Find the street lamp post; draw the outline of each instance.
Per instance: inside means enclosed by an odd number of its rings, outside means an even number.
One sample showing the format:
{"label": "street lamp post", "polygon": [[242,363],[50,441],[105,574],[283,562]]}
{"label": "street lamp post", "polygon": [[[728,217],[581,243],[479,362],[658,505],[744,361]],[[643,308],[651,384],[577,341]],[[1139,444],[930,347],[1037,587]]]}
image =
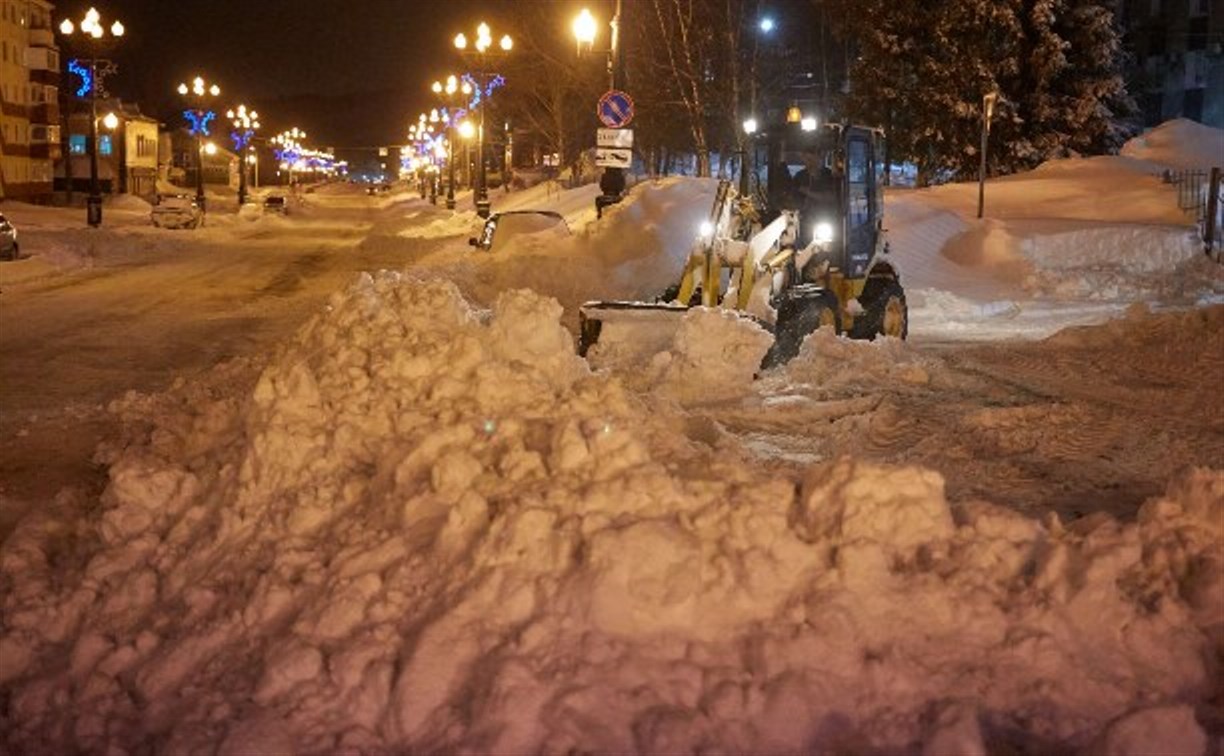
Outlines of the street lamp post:
{"label": "street lamp post", "polygon": [[215,117],[215,113],[205,109],[206,97],[217,97],[221,90],[217,84],[208,85],[202,77],[198,76],[193,79],[191,84],[180,83],[177,90],[180,95],[188,98],[192,106],[183,113],[191,125],[189,133],[195,136],[196,142],[196,200],[201,212],[206,212],[206,204],[203,179],[203,164],[204,148],[203,137],[210,135],[209,124]]}
{"label": "street lamp post", "polygon": [[[84,39],[90,42],[93,47],[89,63],[90,131],[90,190],[87,200],[87,224],[92,227],[100,227],[102,220],[102,203],[98,178],[98,133],[97,124],[98,60],[97,55],[100,44],[107,34],[99,13],[95,8],[90,7],[78,25]],[[64,19],[59,27],[62,34],[69,36],[73,35],[78,27],[69,19]],[[109,32],[112,37],[117,38],[124,36],[125,29],[122,23],[117,20],[111,26]]]}
{"label": "street lamp post", "polygon": [[739,151],[740,167],[739,193],[740,197],[747,197],[751,191],[750,176],[748,169],[747,152],[748,145],[758,129],[758,124],[755,118],[750,116],[742,124],[745,137],[740,142],[741,146]]}
{"label": "street lamp post", "polygon": [[246,149],[260,127],[257,114],[254,110],[248,111],[244,104],[240,104],[235,108],[227,111],[227,117],[231,120],[233,127],[231,137],[240,159],[240,176],[238,200],[239,208],[246,202],[247,195],[246,186],[246,176],[247,170]]}
{"label": "street lamp post", "polygon": [[979,183],[979,192],[977,216],[980,220],[983,216],[984,210],[984,183],[987,166],[987,158],[988,140],[994,108],[1000,95],[997,91],[993,91],[983,96],[983,116],[981,137]]}
{"label": "street lamp post", "polygon": [[[607,166],[600,180],[601,197],[596,200],[597,211],[601,213],[603,206],[619,202],[626,188],[626,181],[623,168]],[[619,46],[619,32],[622,10],[622,0],[617,0],[613,17],[610,23],[611,31],[610,44],[606,52],[608,86],[609,90],[617,90],[617,74],[620,67]],[[598,31],[598,23],[589,10],[584,8],[574,20],[572,28],[577,44],[578,54],[582,54],[583,50],[592,51]]]}
{"label": "street lamp post", "polygon": [[510,35],[503,35],[498,44],[500,51],[494,50],[490,27],[482,22],[477,27],[477,37],[473,46],[473,52],[468,53],[468,42],[466,36],[460,32],[454,39],[454,45],[462,54],[475,56],[478,67],[476,78],[478,89],[476,93],[478,113],[477,138],[477,154],[478,162],[475,195],[477,214],[483,218],[489,218],[491,208],[487,190],[487,182],[484,149],[486,99],[490,96],[488,64],[490,58],[496,55],[504,55],[509,53],[514,45]]}
{"label": "street lamp post", "polygon": [[440,81],[435,81],[432,86],[432,91],[442,100],[446,107],[446,128],[448,175],[448,188],[446,198],[446,208],[452,210],[456,207],[453,188],[455,175],[453,146],[454,140],[454,125],[457,109],[458,95],[463,94],[465,110],[468,103],[467,99],[472,93],[471,85],[466,81],[461,81],[454,75],[448,75],[444,84]]}
{"label": "street lamp post", "polygon": [[306,132],[294,127],[277,135],[268,141],[274,146],[275,155],[282,168],[288,170],[288,181],[292,192],[294,185],[294,169],[303,152],[301,141],[306,138]]}

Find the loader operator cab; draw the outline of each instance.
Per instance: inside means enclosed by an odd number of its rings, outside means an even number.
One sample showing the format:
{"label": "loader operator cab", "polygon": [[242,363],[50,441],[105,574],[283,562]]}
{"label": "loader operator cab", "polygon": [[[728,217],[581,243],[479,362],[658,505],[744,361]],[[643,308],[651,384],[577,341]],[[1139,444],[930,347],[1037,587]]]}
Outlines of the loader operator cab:
{"label": "loader operator cab", "polygon": [[815,240],[822,245],[820,257],[852,279],[864,276],[875,250],[883,212],[883,135],[877,129],[828,123],[816,129],[804,130],[800,123],[787,123],[769,131],[755,152],[755,181],[764,199],[763,221],[768,222],[786,210],[798,211],[799,217],[797,247],[802,250]]}

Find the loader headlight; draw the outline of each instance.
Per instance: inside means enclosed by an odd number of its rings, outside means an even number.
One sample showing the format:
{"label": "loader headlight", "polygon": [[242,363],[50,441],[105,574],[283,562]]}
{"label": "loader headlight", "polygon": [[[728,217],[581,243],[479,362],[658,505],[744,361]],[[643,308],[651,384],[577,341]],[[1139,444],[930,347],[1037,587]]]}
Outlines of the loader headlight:
{"label": "loader headlight", "polygon": [[814,240],[819,243],[830,243],[833,239],[834,231],[832,223],[823,221],[817,223],[814,230]]}
{"label": "loader headlight", "polygon": [[699,227],[699,234],[701,238],[709,238],[712,234],[714,229],[712,224],[708,221],[703,221]]}

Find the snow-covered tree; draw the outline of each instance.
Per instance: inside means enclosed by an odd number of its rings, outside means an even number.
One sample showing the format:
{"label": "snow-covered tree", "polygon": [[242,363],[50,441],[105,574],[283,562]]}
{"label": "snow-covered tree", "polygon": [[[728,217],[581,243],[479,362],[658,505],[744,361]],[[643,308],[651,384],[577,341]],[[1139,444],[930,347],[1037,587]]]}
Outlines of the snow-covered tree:
{"label": "snow-covered tree", "polygon": [[1102,153],[1118,148],[1127,133],[1121,121],[1134,110],[1122,78],[1121,49],[1111,0],[943,0],[938,2],[898,3],[887,0],[814,0],[825,5],[857,48],[845,108],[850,118],[882,125],[889,131],[892,157],[914,161],[924,181],[942,173],[965,176],[977,172],[983,96],[992,90],[1001,93],[993,124],[989,161],[992,172],[1022,170],[1050,158],[1077,153]]}

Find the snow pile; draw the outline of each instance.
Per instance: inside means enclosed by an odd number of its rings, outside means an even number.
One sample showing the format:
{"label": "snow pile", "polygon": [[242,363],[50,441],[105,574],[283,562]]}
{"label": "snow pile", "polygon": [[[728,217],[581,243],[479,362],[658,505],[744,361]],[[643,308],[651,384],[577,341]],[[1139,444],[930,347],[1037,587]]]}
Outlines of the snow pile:
{"label": "snow pile", "polygon": [[[683,436],[681,417],[637,398],[575,358],[556,303],[527,291],[506,292],[487,313],[469,307],[453,285],[380,274],[339,295],[269,364],[249,398],[184,401],[179,412],[149,416],[149,437],[114,454],[102,511],[75,531],[50,512],[23,520],[0,553],[0,677],[4,747],[14,751],[322,752],[419,751],[737,751],[966,749],[1021,750],[1106,742],[1113,752],[1132,752],[1160,724],[1168,749],[1203,741],[1187,707],[1212,694],[1208,634],[1219,632],[1219,589],[1224,474],[1201,470],[1182,477],[1131,526],[1103,518],[1038,522],[981,501],[949,505],[938,473],[844,461],[809,469],[800,482],[771,476],[728,450],[713,451]],[[710,367],[708,346],[684,341],[688,358]],[[735,323],[736,349],[756,348]]]}
{"label": "snow pile", "polygon": [[789,380],[811,384],[823,393],[834,394],[847,391],[856,392],[869,385],[883,385],[894,386],[898,384],[923,385],[929,383],[935,364],[921,358],[899,339],[882,337],[872,341],[863,341],[840,338],[828,328],[821,328],[806,337],[798,355],[786,365],[785,372]]}
{"label": "snow pile", "polygon": [[1205,261],[1191,218],[1177,207],[1176,191],[1159,176],[1166,167],[1207,167],[1224,159],[1224,132],[1187,121],[1172,121],[1127,144],[1123,155],[1051,160],[1033,170],[987,181],[983,220],[976,219],[978,186],[969,182],[916,190],[888,190],[886,218],[894,261],[900,268],[911,306],[912,333],[959,338],[1046,336],[1068,323],[1098,323],[1136,300],[1181,305],[1214,300],[1224,291],[1224,272]]}
{"label": "snow pile", "polygon": [[725,400],[748,392],[764,357],[774,340],[772,333],[754,319],[729,309],[708,307],[619,309],[615,307],[593,311],[592,316],[602,321],[598,341],[588,349],[586,356],[591,365],[616,376],[631,388],[645,392],[657,390],[660,394],[687,404]]}
{"label": "snow pile", "polygon": [[1149,161],[1171,169],[1203,169],[1224,166],[1224,130],[1219,129],[1186,119],[1177,119],[1167,122],[1127,142],[1121,149],[1121,154],[1128,157]]}
{"label": "snow pile", "polygon": [[149,202],[140,197],[130,194],[120,194],[108,198],[106,205],[107,209],[111,210],[138,213],[149,213],[152,207]]}

